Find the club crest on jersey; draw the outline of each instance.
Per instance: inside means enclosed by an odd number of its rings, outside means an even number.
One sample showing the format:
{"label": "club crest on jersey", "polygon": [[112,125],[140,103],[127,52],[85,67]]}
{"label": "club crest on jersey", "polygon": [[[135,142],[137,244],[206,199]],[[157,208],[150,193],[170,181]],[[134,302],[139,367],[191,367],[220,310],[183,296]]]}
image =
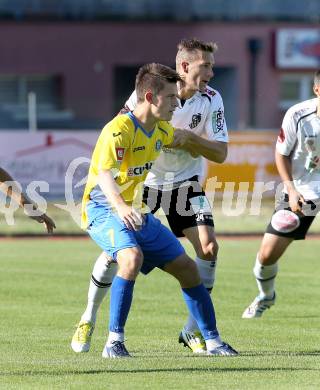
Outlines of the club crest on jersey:
{"label": "club crest on jersey", "polygon": [[159,139],[158,139],[155,144],[155,149],[158,153],[161,149],[162,145],[162,141]]}
{"label": "club crest on jersey", "polygon": [[140,176],[143,175],[144,171],[148,171],[151,170],[153,164],[152,160],[151,162],[144,163],[146,164],[142,166],[130,167],[128,168],[127,173],[128,177],[136,176]]}
{"label": "club crest on jersey", "polygon": [[115,149],[116,153],[116,157],[118,162],[122,161],[124,157],[125,149],[124,147],[116,147]]}
{"label": "club crest on jersey", "polygon": [[201,113],[197,113],[199,114],[195,114],[192,116],[192,120],[190,124],[189,125],[190,128],[192,129],[196,127],[201,121],[202,116]]}
{"label": "club crest on jersey", "polygon": [[215,91],[208,88],[206,88],[205,91],[205,93],[211,96],[215,96],[216,95]]}
{"label": "club crest on jersey", "polygon": [[215,134],[220,133],[218,132],[223,131],[224,127],[224,114],[222,109],[220,107],[218,111],[214,111],[212,117],[212,125],[214,133]]}

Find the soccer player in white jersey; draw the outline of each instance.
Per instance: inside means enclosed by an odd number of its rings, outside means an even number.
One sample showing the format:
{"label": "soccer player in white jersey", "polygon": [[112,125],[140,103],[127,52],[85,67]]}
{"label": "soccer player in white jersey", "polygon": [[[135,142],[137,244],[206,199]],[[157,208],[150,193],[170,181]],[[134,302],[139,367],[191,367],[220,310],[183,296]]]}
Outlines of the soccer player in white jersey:
{"label": "soccer player in white jersey", "polygon": [[17,184],[11,176],[7,171],[0,167],[0,191],[14,200],[18,203],[20,207],[24,209],[25,212],[29,217],[37,222],[45,225],[46,229],[49,234],[53,233],[53,229],[56,227],[54,222],[49,216],[44,213],[36,213],[38,215],[34,215],[38,208],[36,204],[31,201],[26,194],[22,193]]}
{"label": "soccer player in white jersey", "polygon": [[[204,164],[203,157],[220,164],[226,159],[228,137],[222,98],[218,92],[207,85],[213,76],[214,54],[217,48],[216,44],[202,42],[196,39],[181,40],[178,46],[178,50],[176,58],[176,69],[183,81],[178,83],[179,106],[174,112],[172,122],[174,127],[187,129],[182,133],[184,149],[175,150],[171,149],[164,149],[156,161],[147,177],[144,198],[154,213],[160,206],[166,214],[171,229],[177,237],[185,236],[192,244],[196,253],[196,261],[203,284],[211,292],[214,283],[218,246],[215,236],[213,219],[210,205],[201,186],[200,182],[204,172]],[[115,271],[115,266],[107,264],[106,256],[103,252],[95,263],[89,288],[87,306],[74,337],[78,340],[83,340],[84,352],[89,349],[92,332],[95,324],[97,311],[111,284]],[[205,353],[205,345],[195,321],[190,315],[180,334],[179,341],[196,353]],[[133,111],[136,103],[136,96],[135,91],[126,103],[127,110]]]}
{"label": "soccer player in white jersey", "polygon": [[276,146],[275,157],[277,168],[284,185],[284,189],[264,236],[258,253],[253,271],[258,285],[259,294],[244,312],[242,317],[248,319],[261,317],[265,310],[274,305],[276,297],[275,288],[275,280],[278,270],[278,261],[292,241],[305,239],[307,232],[319,210],[320,204],[320,69],[315,73],[313,90],[317,97],[292,106],[285,114]]}

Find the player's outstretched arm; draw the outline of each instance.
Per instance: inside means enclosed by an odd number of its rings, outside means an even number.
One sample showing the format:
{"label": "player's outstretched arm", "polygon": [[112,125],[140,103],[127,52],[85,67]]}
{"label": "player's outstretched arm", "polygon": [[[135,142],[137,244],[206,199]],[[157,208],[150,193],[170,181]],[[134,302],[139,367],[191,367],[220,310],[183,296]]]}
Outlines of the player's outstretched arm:
{"label": "player's outstretched arm", "polygon": [[201,155],[211,161],[219,163],[223,163],[227,156],[228,148],[228,144],[225,142],[210,140],[201,137],[187,130],[175,129],[174,140],[170,147],[179,148],[183,149],[187,151],[194,157]]}
{"label": "player's outstretched arm", "polygon": [[44,212],[42,215],[36,216],[28,215],[30,219],[32,219],[42,224],[42,222],[45,226],[48,234],[52,234],[54,229],[56,228],[55,222],[46,214]]}
{"label": "player's outstretched arm", "polygon": [[13,178],[9,175],[9,173],[0,167],[0,185],[4,184],[6,182],[13,182]]}
{"label": "player's outstretched arm", "polygon": [[57,227],[56,226],[53,220],[48,216],[44,213],[40,215],[35,216],[33,212],[27,211],[29,210],[36,211],[38,208],[25,194],[21,193],[20,189],[14,180],[6,170],[0,168],[0,190],[8,196],[15,200],[25,211],[29,218],[33,219],[40,223],[44,223],[49,234],[53,233],[53,229]]}

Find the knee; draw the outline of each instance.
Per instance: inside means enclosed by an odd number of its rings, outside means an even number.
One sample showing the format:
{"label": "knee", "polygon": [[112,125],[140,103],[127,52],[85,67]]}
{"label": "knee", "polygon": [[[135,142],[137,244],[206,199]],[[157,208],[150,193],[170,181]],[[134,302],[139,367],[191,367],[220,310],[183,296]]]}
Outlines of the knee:
{"label": "knee", "polygon": [[143,255],[140,249],[138,248],[132,248],[126,255],[126,266],[128,270],[131,270],[135,272],[139,272],[143,262]]}
{"label": "knee", "polygon": [[118,275],[123,276],[129,278],[135,278],[138,274],[142,265],[143,261],[143,256],[142,252],[139,248],[135,247],[133,248],[129,248],[119,252],[117,257],[118,267]]}
{"label": "knee", "polygon": [[198,269],[196,264],[195,261],[190,258],[191,257],[186,256],[183,266],[184,267],[182,267],[185,272],[189,274],[194,273],[198,274]]}
{"label": "knee", "polygon": [[263,264],[268,260],[268,256],[267,251],[261,248],[258,253],[258,259],[261,264]]}
{"label": "knee", "polygon": [[258,258],[259,262],[263,265],[269,265],[274,263],[278,260],[276,256],[273,252],[272,248],[268,246],[262,246],[259,251],[258,254]]}
{"label": "knee", "polygon": [[215,241],[204,242],[206,243],[201,243],[196,249],[197,256],[202,259],[205,260],[211,261],[212,260],[216,260],[216,259],[218,255],[219,248],[218,243],[214,240]]}
{"label": "knee", "polygon": [[186,256],[184,260],[180,265],[179,269],[176,275],[176,276],[180,283],[182,287],[188,288],[198,286],[201,282],[198,269],[198,268],[196,264],[192,259],[187,256]]}

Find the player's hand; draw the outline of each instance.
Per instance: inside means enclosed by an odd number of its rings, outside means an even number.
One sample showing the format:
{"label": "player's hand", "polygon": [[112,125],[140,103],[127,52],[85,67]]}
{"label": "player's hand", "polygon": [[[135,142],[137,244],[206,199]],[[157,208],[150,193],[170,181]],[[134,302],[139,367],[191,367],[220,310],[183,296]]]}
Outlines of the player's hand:
{"label": "player's hand", "polygon": [[56,226],[54,222],[49,216],[44,213],[45,214],[43,214],[39,216],[28,216],[32,219],[38,222],[38,223],[42,223],[45,224],[48,234],[52,234],[53,233],[53,229],[57,227]]}
{"label": "player's hand", "polygon": [[289,199],[289,205],[292,211],[297,214],[304,215],[304,213],[302,209],[303,205],[306,205],[306,202],[304,198],[298,191],[294,190],[290,190],[288,193]]}
{"label": "player's hand", "polygon": [[191,157],[196,158],[200,156],[200,154],[194,150],[194,149],[189,146],[186,145],[180,148],[181,149],[182,149],[188,152],[191,156]]}
{"label": "player's hand", "polygon": [[135,209],[125,204],[118,207],[117,208],[117,212],[119,216],[129,230],[133,230],[136,231],[140,230],[143,224],[144,220],[143,215]]}
{"label": "player's hand", "polygon": [[175,131],[175,135],[173,143],[171,147],[173,147],[187,151],[193,158],[197,158],[201,155],[196,151],[194,149],[191,145],[192,136],[193,136],[192,132],[191,132],[187,130],[176,129]]}
{"label": "player's hand", "polygon": [[174,139],[172,143],[169,147],[174,148],[181,148],[187,145],[189,141],[191,136],[191,132],[187,131],[189,130],[176,129],[174,133]]}

